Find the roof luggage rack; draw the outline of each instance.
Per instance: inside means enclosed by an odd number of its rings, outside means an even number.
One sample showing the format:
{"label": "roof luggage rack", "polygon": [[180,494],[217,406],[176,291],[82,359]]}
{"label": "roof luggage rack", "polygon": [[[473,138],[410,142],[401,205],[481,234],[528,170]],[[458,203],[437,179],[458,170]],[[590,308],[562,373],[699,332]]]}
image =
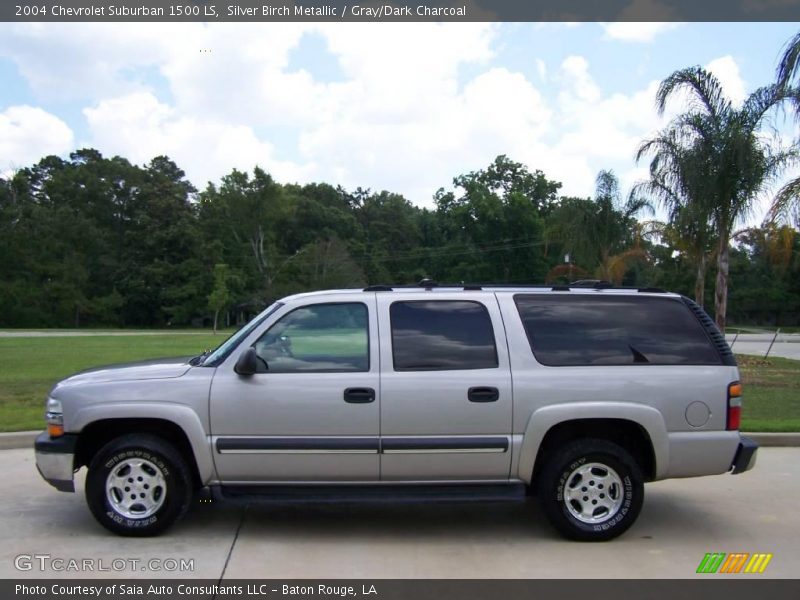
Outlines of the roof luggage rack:
{"label": "roof luggage rack", "polygon": [[570,283],[569,287],[602,289],[609,288],[615,288],[614,284],[606,280],[594,279],[580,279],[582,280],[577,280]]}
{"label": "roof luggage rack", "polygon": [[389,292],[404,289],[415,289],[422,288],[428,291],[438,288],[453,288],[465,291],[479,291],[489,288],[501,289],[505,288],[514,289],[537,289],[564,292],[568,292],[574,289],[593,289],[598,291],[607,290],[623,290],[636,291],[642,293],[666,293],[665,289],[654,287],[635,287],[617,286],[607,280],[593,279],[576,280],[568,284],[528,284],[506,283],[475,283],[441,284],[431,279],[426,278],[416,284],[378,285],[373,285],[363,288],[363,292]]}

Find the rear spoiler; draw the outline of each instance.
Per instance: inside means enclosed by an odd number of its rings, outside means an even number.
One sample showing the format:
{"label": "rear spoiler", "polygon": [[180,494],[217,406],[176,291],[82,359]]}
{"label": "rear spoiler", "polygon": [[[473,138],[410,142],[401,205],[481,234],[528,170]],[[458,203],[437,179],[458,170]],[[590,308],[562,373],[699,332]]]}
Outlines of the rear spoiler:
{"label": "rear spoiler", "polygon": [[724,366],[738,366],[735,357],[723,334],[720,332],[715,323],[705,311],[704,309],[688,297],[682,296],[683,301],[696,317],[704,329],[710,340],[716,349]]}

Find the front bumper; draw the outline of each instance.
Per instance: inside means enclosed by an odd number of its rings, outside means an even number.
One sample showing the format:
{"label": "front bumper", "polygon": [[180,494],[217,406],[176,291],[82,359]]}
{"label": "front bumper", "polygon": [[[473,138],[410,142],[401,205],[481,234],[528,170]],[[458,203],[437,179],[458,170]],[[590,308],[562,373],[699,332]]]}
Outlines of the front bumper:
{"label": "front bumper", "polygon": [[759,447],[757,443],[751,439],[742,436],[731,466],[731,474],[738,474],[750,470],[755,466],[757,453]]}
{"label": "front bumper", "polygon": [[73,479],[75,450],[78,437],[77,435],[66,434],[57,438],[51,438],[47,432],[43,432],[36,438],[34,446],[35,450],[36,465],[40,474],[45,480],[59,491],[74,492],[74,483]]}

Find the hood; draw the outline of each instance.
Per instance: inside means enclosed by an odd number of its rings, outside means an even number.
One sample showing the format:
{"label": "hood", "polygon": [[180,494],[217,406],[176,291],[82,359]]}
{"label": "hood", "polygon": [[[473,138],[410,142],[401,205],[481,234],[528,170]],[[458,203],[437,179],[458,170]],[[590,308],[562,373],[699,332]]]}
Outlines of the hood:
{"label": "hood", "polygon": [[190,357],[169,358],[155,359],[98,367],[82,371],[59,382],[55,387],[78,384],[117,381],[128,381],[175,378],[182,376],[192,367],[189,363]]}

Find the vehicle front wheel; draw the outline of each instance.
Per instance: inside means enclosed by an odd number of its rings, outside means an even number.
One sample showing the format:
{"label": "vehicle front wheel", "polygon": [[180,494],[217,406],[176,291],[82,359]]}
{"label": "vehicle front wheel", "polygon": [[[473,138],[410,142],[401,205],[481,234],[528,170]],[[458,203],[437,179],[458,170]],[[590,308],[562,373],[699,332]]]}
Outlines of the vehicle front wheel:
{"label": "vehicle front wheel", "polygon": [[146,434],[131,434],[114,439],[100,449],[91,461],[85,484],[85,492],[88,505],[94,517],[107,529],[117,534],[128,536],[149,536],[161,533],[181,517],[189,507],[193,493],[190,469],[185,460],[173,446],[159,437]]}
{"label": "vehicle front wheel", "polygon": [[618,445],[602,439],[585,439],[571,442],[550,455],[538,478],[538,497],[543,510],[554,527],[567,538],[584,541],[604,541],[617,537],[629,528],[637,518],[642,506],[644,494],[643,476],[638,465],[630,453]]}

